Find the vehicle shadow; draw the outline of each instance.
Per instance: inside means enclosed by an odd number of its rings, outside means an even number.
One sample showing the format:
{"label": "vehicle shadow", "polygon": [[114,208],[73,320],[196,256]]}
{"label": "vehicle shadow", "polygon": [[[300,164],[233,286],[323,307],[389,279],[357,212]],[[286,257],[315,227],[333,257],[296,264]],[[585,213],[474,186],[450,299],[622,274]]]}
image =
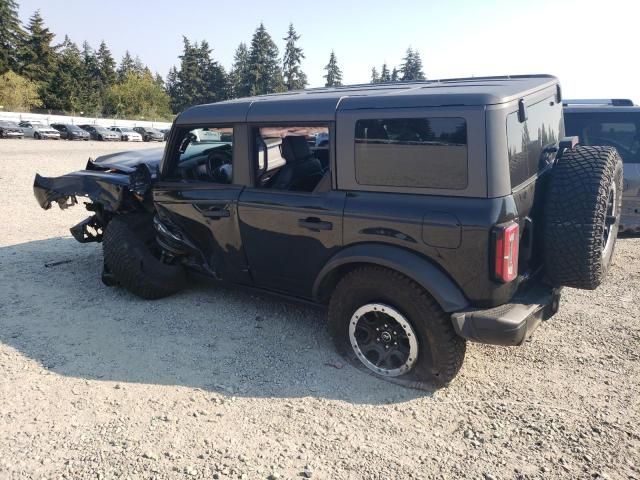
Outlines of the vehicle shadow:
{"label": "vehicle shadow", "polygon": [[0,248],[0,341],[39,363],[48,370],[66,376],[107,381],[186,386],[233,395],[253,397],[294,397],[309,396],[369,404],[400,402],[430,394],[400,387],[375,378],[348,365],[336,354],[326,330],[324,311],[258,294],[197,282],[184,292],[169,298],[156,301],[141,300],[120,288],[108,288],[100,280],[102,261],[100,244],[81,245],[71,238],[53,238]]}

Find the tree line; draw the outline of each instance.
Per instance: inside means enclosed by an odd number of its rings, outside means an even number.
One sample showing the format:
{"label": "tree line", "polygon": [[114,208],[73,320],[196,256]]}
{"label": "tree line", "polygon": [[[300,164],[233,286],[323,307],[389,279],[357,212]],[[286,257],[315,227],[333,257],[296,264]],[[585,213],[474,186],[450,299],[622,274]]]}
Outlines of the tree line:
{"label": "tree line", "polygon": [[[262,23],[258,26],[249,43],[241,42],[235,51],[232,65],[228,72],[212,55],[212,48],[206,41],[194,42],[183,36],[183,50],[178,65],[171,68],[165,80],[128,51],[118,63],[104,41],[95,49],[85,41],[80,47],[66,36],[61,44],[53,44],[54,34],[47,27],[39,11],[35,12],[24,27],[19,21],[17,0],[0,0],[0,104],[5,110],[38,108],[96,116],[113,116],[121,118],[166,119],[190,106],[234,98],[303,89],[308,85],[307,74],[301,69],[305,54],[299,43],[301,36],[291,23],[283,39],[285,46],[282,58],[276,44]],[[390,68],[385,62],[379,71],[374,67],[371,72],[371,83],[420,80],[425,78],[419,53],[409,47],[400,66]],[[343,76],[333,49],[324,70],[325,87],[342,86]]]}

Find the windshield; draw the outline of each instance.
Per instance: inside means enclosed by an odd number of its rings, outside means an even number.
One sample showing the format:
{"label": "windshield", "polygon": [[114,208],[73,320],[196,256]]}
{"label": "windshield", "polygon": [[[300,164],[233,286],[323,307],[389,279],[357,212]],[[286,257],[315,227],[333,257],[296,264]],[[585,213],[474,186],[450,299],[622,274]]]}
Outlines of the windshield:
{"label": "windshield", "polygon": [[9,121],[0,121],[0,126],[6,127],[10,127],[17,128],[18,126],[19,125],[15,122]]}
{"label": "windshield", "polygon": [[95,131],[99,132],[100,133],[110,133],[106,128],[99,126],[94,126]]}
{"label": "windshield", "polygon": [[67,127],[66,128],[71,131],[85,131],[83,130],[77,126],[69,124],[65,126]]}

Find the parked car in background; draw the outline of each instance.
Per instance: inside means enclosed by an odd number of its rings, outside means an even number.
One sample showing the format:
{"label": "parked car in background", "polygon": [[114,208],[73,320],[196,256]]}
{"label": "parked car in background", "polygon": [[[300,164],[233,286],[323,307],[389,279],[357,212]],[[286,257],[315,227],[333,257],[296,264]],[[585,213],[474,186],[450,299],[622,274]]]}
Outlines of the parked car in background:
{"label": "parked car in background", "polygon": [[164,134],[157,129],[149,127],[135,127],[132,129],[142,136],[143,141],[147,142],[152,141],[157,141],[161,142],[165,140]]}
{"label": "parked car in background", "polygon": [[23,131],[16,122],[12,121],[4,120],[0,120],[0,138],[18,138],[22,139],[24,135]]}
{"label": "parked car in background", "polygon": [[60,132],[60,138],[68,140],[82,140],[86,141],[90,140],[90,134],[86,131],[73,124],[63,124],[55,123],[50,125],[55,129]]}
{"label": "parked car in background", "polygon": [[42,122],[38,121],[28,121],[26,120],[19,123],[20,128],[22,128],[25,136],[32,137],[36,139],[51,139],[60,140],[60,132],[47,125]]}
{"label": "parked car in background", "polygon": [[143,141],[142,137],[139,133],[134,131],[132,128],[126,127],[120,127],[114,126],[109,129],[118,135],[119,135],[121,141],[139,141],[139,142]]}
{"label": "parked car in background", "polygon": [[619,231],[629,233],[640,233],[640,106],[636,106],[630,99],[609,99],[603,100],[592,99],[588,100],[564,100],[564,116],[567,135],[578,135],[581,145],[603,145],[615,147],[623,159],[624,167],[624,185],[621,217]]}
{"label": "parked car in background", "polygon": [[167,128],[163,129],[159,129],[159,131],[163,134],[165,142],[168,138],[168,136],[170,132],[170,128]]}
{"label": "parked car in background", "polygon": [[89,133],[92,139],[100,141],[119,141],[120,137],[115,133],[102,126],[98,125],[80,125],[80,129],[81,128]]}

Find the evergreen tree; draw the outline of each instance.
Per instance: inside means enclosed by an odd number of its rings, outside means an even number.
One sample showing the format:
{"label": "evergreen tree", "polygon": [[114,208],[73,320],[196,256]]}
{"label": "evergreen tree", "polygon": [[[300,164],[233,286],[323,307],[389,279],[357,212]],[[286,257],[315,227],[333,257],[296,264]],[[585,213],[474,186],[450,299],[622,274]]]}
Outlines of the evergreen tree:
{"label": "evergreen tree", "polygon": [[400,70],[402,74],[402,81],[406,81],[425,80],[425,75],[423,71],[422,61],[418,52],[409,47],[407,51]]}
{"label": "evergreen tree", "polygon": [[283,76],[285,85],[288,90],[304,89],[307,84],[307,79],[306,75],[301,68],[301,62],[305,57],[302,49],[295,44],[301,37],[295,30],[292,23],[290,23],[287,35],[284,39],[286,43],[283,61]]}
{"label": "evergreen tree", "polygon": [[164,89],[165,89],[165,82],[161,75],[157,72],[156,72],[154,76],[154,80],[157,85]]}
{"label": "evergreen tree", "polygon": [[24,33],[21,26],[18,14],[18,3],[14,0],[0,0],[0,75],[10,70],[18,71],[18,60],[16,57],[16,52],[24,37]]}
{"label": "evergreen tree", "polygon": [[172,111],[176,113],[180,110],[180,104],[179,104],[181,96],[179,81],[178,76],[178,72],[175,66],[174,66],[169,70],[165,84],[165,89],[170,98],[170,103]]}
{"label": "evergreen tree", "polygon": [[330,56],[329,63],[323,68],[328,72],[323,76],[326,80],[325,86],[327,87],[342,86],[342,73],[337,63],[337,59],[334,51],[332,49]]}
{"label": "evergreen tree", "polygon": [[391,74],[390,80],[391,82],[395,82],[399,81],[399,73],[397,68],[395,67],[394,67]]}
{"label": "evergreen tree", "polygon": [[66,35],[64,41],[59,47],[58,65],[52,77],[46,90],[46,94],[43,100],[46,109],[73,112],[80,111],[81,107],[81,101],[80,97],[81,87],[81,82],[84,72],[83,59],[80,51],[76,45]]}
{"label": "evergreen tree", "polygon": [[380,76],[380,82],[390,82],[391,80],[391,75],[388,68],[386,63],[385,62],[382,66]]}
{"label": "evergreen tree", "polygon": [[38,10],[30,18],[27,28],[27,32],[25,40],[20,48],[19,59],[21,65],[20,72],[23,76],[37,83],[44,84],[50,80],[52,74],[55,69],[56,57],[56,49],[51,43],[55,35],[44,25],[44,21]]}
{"label": "evergreen tree", "polygon": [[216,61],[211,58],[211,48],[206,41],[191,43],[187,38],[183,37],[184,47],[183,54],[179,57],[181,61],[180,70],[172,69],[167,80],[167,91],[170,95],[172,108],[177,112],[193,105],[215,102],[226,99],[230,96],[229,82],[224,68]]}
{"label": "evergreen tree", "polygon": [[133,58],[128,50],[127,50],[124,55],[117,70],[117,82],[123,82],[129,74],[135,72],[135,63]]}
{"label": "evergreen tree", "polygon": [[82,55],[82,75],[80,79],[80,108],[85,114],[98,115],[102,112],[102,101],[103,87],[98,59],[92,48],[86,40],[83,44]]}
{"label": "evergreen tree", "polygon": [[116,63],[109,49],[104,41],[102,41],[96,54],[100,78],[102,85],[107,88],[116,82],[117,75],[116,72]]}
{"label": "evergreen tree", "polygon": [[231,87],[231,95],[236,98],[249,96],[251,94],[251,90],[249,80],[249,53],[245,43],[240,43],[235,53],[233,66],[229,75],[229,79]]}
{"label": "evergreen tree", "polygon": [[249,54],[249,62],[248,77],[251,95],[259,95],[284,91],[285,89],[278,54],[278,49],[262,23],[261,23],[254,33]]}
{"label": "evergreen tree", "polygon": [[377,70],[375,66],[373,67],[372,68],[371,75],[371,79],[370,83],[374,84],[380,82],[380,77]]}

